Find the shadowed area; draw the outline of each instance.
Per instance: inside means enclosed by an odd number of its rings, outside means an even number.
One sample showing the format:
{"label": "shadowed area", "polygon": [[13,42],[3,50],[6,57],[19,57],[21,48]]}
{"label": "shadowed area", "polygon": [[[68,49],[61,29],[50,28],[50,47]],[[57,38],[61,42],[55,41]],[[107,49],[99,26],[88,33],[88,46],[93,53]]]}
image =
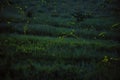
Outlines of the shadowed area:
{"label": "shadowed area", "polygon": [[119,74],[120,74],[120,43],[120,9],[119,5],[120,1],[118,0],[1,0],[0,3],[0,80],[120,80]]}

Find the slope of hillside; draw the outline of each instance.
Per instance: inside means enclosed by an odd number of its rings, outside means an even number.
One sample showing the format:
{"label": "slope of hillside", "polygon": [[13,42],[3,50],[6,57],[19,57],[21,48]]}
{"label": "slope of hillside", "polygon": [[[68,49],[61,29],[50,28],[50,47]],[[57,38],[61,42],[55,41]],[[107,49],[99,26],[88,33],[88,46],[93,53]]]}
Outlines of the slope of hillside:
{"label": "slope of hillside", "polygon": [[119,73],[120,75],[120,64],[119,66],[120,60],[120,24],[119,11],[118,7],[117,0],[86,0],[87,1],[81,0],[58,0],[60,1],[54,0],[1,0],[0,3],[0,80],[120,80]]}

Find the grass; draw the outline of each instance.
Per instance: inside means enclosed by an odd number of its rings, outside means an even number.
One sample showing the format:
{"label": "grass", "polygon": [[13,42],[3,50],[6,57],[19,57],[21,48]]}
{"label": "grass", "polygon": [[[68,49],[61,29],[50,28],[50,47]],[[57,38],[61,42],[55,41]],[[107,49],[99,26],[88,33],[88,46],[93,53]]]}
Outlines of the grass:
{"label": "grass", "polygon": [[[119,67],[120,57],[120,52],[119,45],[120,47],[119,38],[119,20],[113,17],[95,17],[87,19],[79,23],[75,22],[75,20],[70,14],[70,12],[64,13],[66,12],[62,12],[62,13],[58,11],[57,14],[53,13],[51,10],[49,14],[48,15],[46,8],[50,7],[44,4],[45,3],[41,3],[38,1],[33,1],[33,3],[29,2],[23,2],[25,3],[17,1],[18,4],[13,6],[9,8],[5,7],[2,13],[0,12],[3,16],[0,16],[0,52],[0,79],[3,80],[119,80],[120,69]],[[21,14],[22,11],[18,9],[25,9],[25,7],[29,7],[30,6],[34,6],[32,7],[37,8],[31,12],[33,12],[33,16],[29,18],[25,17],[25,14]],[[65,6],[71,6],[67,4],[66,4]],[[75,4],[74,2],[70,5]],[[43,6],[45,7],[44,9],[43,11]],[[61,8],[59,6],[57,9]],[[64,8],[62,9],[68,9],[66,8],[68,7]],[[9,12],[10,14],[7,13]]]}
{"label": "grass", "polygon": [[[88,40],[80,39],[80,40],[68,38],[62,38],[64,39],[58,38],[43,37],[39,37],[29,36],[19,35],[19,38],[18,36],[17,38],[18,35],[14,36],[16,35],[11,35],[6,37],[1,37],[1,45],[5,46],[8,45],[8,46],[7,50],[8,49],[12,47],[15,47],[12,49],[16,52],[14,53],[22,53],[26,55],[30,55],[32,56],[37,55],[37,56],[39,55],[45,58],[48,56],[48,58],[56,57],[55,58],[55,59],[60,58],[58,57],[62,58],[66,57],[67,58],[71,57],[79,59],[79,57],[84,58],[82,57],[93,58],[97,58],[99,56],[103,57],[105,55],[101,55],[106,52],[116,52],[116,57],[119,52],[120,52],[118,46],[119,48],[119,44],[115,42],[111,41],[110,42],[106,41],[102,40],[104,41],[96,40]],[[91,51],[92,52],[87,52],[87,50]],[[67,50],[69,54],[66,53]],[[111,53],[107,54],[109,55]],[[61,52],[58,52],[59,51]],[[100,53],[102,54],[99,54]]]}
{"label": "grass", "polygon": [[18,24],[14,23],[1,23],[1,25],[0,29],[1,33],[15,33],[22,34],[33,35],[46,36],[61,37],[70,37],[77,38],[75,37],[80,38],[94,39],[98,39],[111,40],[119,41],[119,32],[111,31],[112,30],[108,31],[106,30],[98,31],[94,28],[80,28],[78,29],[74,28],[70,29],[72,28],[67,28],[57,27],[49,25],[45,24],[47,25],[35,24],[29,24],[25,23],[27,24],[19,23],[20,24],[16,23]]}
{"label": "grass", "polygon": [[[119,62],[119,58],[118,56],[120,51],[119,50],[119,44],[118,42],[102,40],[94,40],[80,39],[66,38],[60,39],[62,38],[48,37],[43,37],[33,36],[23,35],[13,34],[9,35],[9,34],[6,35],[2,34],[0,38],[0,46],[1,44],[0,53],[1,59],[0,61],[1,65],[0,74],[2,74],[1,80],[2,79],[10,79],[14,80],[19,79],[17,80],[24,79],[22,80],[35,79],[40,79],[51,80],[55,79],[60,80],[58,79],[68,80],[72,79],[81,80],[79,79],[85,80],[95,79],[94,80],[101,78],[104,79],[106,78],[109,79],[115,79],[119,80],[119,77],[117,76],[119,69],[117,64],[116,66],[116,62],[120,63]],[[112,61],[115,63],[108,62],[106,62],[108,63],[102,62],[104,56],[108,56],[110,60],[110,58],[118,58],[118,61]],[[117,74],[113,76],[112,73]],[[111,76],[111,78],[108,77]],[[68,77],[71,76],[70,78]]]}

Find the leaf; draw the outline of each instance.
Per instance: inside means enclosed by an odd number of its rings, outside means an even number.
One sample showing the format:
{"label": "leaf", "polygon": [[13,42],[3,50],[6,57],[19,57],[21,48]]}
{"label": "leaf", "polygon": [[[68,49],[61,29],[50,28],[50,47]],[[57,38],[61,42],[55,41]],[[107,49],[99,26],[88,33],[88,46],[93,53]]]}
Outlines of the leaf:
{"label": "leaf", "polygon": [[106,62],[105,63],[109,61],[108,56],[104,56],[104,60],[103,58],[102,62]]}
{"label": "leaf", "polygon": [[103,37],[105,36],[105,32],[102,32],[97,35]]}

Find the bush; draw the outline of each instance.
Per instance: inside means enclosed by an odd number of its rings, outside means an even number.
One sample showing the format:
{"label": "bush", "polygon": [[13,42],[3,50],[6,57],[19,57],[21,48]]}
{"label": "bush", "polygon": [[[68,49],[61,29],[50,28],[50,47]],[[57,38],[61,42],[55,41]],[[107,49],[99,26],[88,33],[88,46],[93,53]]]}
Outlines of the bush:
{"label": "bush", "polygon": [[72,15],[76,20],[78,22],[85,20],[84,19],[92,17],[92,15],[87,13],[83,11],[78,11],[80,10],[73,12]]}

